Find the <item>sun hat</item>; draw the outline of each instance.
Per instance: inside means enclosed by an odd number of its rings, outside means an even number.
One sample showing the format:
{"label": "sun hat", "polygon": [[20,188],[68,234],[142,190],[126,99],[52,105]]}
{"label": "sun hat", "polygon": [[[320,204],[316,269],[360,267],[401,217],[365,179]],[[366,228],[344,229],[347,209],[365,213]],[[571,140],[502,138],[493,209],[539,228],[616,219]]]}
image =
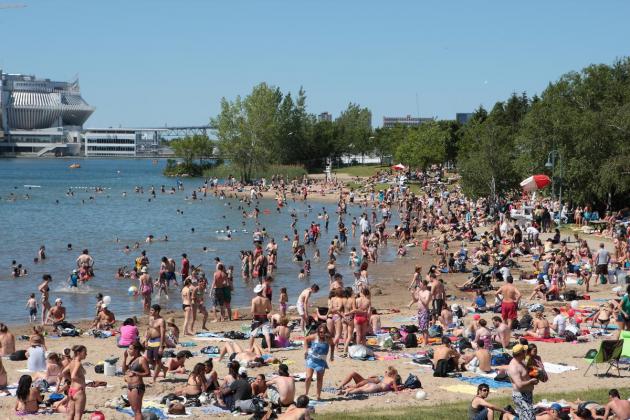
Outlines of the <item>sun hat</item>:
{"label": "sun hat", "polygon": [[527,345],[517,344],[512,348],[512,352],[513,356],[515,356],[519,354],[528,350],[528,346]]}
{"label": "sun hat", "polygon": [[263,286],[261,284],[257,284],[259,285],[256,285],[253,291],[257,294],[263,291]]}
{"label": "sun hat", "polygon": [[62,303],[62,299],[61,298],[57,298],[56,300],[55,298],[55,303]]}

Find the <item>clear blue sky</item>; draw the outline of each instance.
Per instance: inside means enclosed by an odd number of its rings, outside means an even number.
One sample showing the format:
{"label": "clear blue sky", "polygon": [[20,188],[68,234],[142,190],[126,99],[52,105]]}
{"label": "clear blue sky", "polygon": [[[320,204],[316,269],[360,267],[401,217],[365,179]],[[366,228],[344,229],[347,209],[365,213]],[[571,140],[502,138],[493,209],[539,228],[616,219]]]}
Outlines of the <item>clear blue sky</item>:
{"label": "clear blue sky", "polygon": [[0,9],[0,65],[6,72],[31,74],[64,81],[79,73],[83,97],[97,109],[85,126],[126,126],[199,125],[218,113],[220,98],[247,94],[255,84],[263,81],[295,93],[301,85],[307,91],[309,112],[329,111],[336,117],[351,101],[372,109],[374,126],[382,125],[382,116],[417,115],[416,94],[421,115],[453,119],[456,112],[470,112],[481,104],[488,108],[515,92],[538,93],[564,73],[594,63],[611,63],[615,58],[630,55],[630,1],[474,1],[270,0],[0,0],[0,4],[22,2],[29,7],[18,9]]}

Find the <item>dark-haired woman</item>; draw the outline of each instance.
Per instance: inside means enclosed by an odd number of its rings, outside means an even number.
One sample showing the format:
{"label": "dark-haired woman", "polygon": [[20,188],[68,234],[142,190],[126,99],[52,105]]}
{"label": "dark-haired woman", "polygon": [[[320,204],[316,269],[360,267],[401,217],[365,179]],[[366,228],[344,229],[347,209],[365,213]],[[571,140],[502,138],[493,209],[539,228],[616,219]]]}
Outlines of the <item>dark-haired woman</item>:
{"label": "dark-haired woman", "polygon": [[15,409],[17,416],[23,416],[31,414],[37,414],[39,408],[39,404],[43,401],[43,397],[37,388],[32,387],[32,379],[30,375],[22,375],[19,380],[16,395],[17,399]]}
{"label": "dark-haired woman", "polygon": [[150,376],[150,370],[147,359],[142,356],[144,348],[139,341],[134,341],[124,353],[122,370],[124,375],[128,390],[127,395],[128,400],[134,415],[134,420],[142,420],[142,402],[145,391],[145,385],[142,378]]}

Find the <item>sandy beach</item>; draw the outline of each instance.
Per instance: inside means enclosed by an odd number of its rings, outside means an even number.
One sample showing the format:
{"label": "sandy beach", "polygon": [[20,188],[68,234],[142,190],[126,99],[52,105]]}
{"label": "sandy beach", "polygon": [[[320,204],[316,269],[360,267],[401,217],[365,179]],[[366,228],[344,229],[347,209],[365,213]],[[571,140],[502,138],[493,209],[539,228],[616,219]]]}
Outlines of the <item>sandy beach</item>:
{"label": "sandy beach", "polygon": [[[359,361],[337,357],[324,377],[324,387],[337,387],[348,373],[356,371],[364,375],[379,375],[390,365],[396,367],[403,379],[410,373],[418,375],[428,395],[426,400],[419,401],[414,398],[415,392],[411,390],[354,400],[339,398],[333,393],[323,392],[323,399],[315,408],[316,412],[364,410],[383,407],[438,404],[471,399],[472,386],[453,378],[433,378],[431,370],[412,363],[410,358],[399,357],[404,351],[390,354],[377,352],[377,359],[382,358],[387,360]],[[422,255],[419,248],[412,248],[407,256],[390,263],[371,264],[370,271],[373,288],[373,303],[382,314],[382,325],[388,327],[416,323],[411,318],[416,312],[406,306],[410,299],[407,289],[414,266],[418,264],[426,268],[434,262],[434,256]],[[48,335],[46,342],[49,351],[59,352],[78,343],[88,347],[86,366],[88,380],[107,381],[107,388],[87,389],[88,411],[102,411],[108,419],[127,419],[131,417],[107,406],[110,401],[127,393],[121,376],[112,377],[94,373],[93,365],[113,356],[122,358],[123,350],[116,348],[116,338],[99,339],[91,337],[57,338]],[[622,378],[596,378],[591,374],[583,376],[588,363],[582,358],[590,348],[598,348],[599,342],[577,343],[539,343],[539,353],[545,362],[573,366],[578,369],[551,375],[548,382],[537,386],[536,391],[578,390],[599,387],[609,388],[627,386],[628,382],[627,371]],[[166,381],[161,379],[154,385],[147,384],[145,401],[158,400],[186,380],[187,375],[169,375]],[[446,274],[444,278],[450,298],[448,304],[458,303],[469,307],[473,294],[458,291],[453,285],[464,281],[466,274]],[[305,371],[302,349],[288,351],[273,351],[274,356],[285,360],[292,374]],[[238,330],[249,327],[247,310],[240,309],[241,319],[237,321],[209,324],[212,331]],[[597,300],[611,297],[612,285],[596,286],[589,301],[580,301],[580,309],[597,305]],[[13,362],[4,358],[3,363],[8,373],[9,384],[16,384],[27,362]],[[0,419],[14,418],[13,410],[15,398],[3,396],[0,400]],[[185,336],[181,340],[196,344],[185,349],[197,353],[204,345],[219,345],[219,342],[198,341]],[[272,366],[248,370],[251,377],[263,372],[269,378],[276,369]],[[16,337],[31,333],[28,325],[10,328]],[[227,374],[226,361],[214,364],[220,379]],[[183,323],[182,312],[164,312],[163,318],[175,317],[179,326]],[[516,285],[526,297],[531,291],[532,286],[516,281]],[[191,368],[195,363],[207,360],[203,354],[188,360],[186,367]],[[139,327],[141,334],[146,330],[147,317],[142,316]],[[202,414],[193,409],[191,418],[214,418]],[[17,349],[27,348],[28,341],[17,341]],[[303,393],[304,383],[297,383],[297,394]],[[316,302],[321,303],[326,302],[321,291]],[[499,393],[509,393],[511,388],[493,390]],[[300,340],[299,333],[293,332],[292,339]],[[483,314],[483,318],[489,320],[493,314]],[[80,326],[87,329],[89,323],[83,321]],[[529,263],[524,260],[520,263],[527,269]],[[63,418],[63,414],[54,414],[53,418]],[[567,306],[559,302],[553,306]],[[413,354],[420,349],[409,349]]]}

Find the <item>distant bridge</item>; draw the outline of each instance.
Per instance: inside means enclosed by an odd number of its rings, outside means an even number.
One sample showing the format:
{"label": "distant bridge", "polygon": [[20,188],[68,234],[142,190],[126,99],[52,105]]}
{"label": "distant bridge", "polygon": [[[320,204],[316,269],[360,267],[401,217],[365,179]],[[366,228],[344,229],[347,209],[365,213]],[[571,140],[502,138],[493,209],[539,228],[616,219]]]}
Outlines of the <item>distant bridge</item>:
{"label": "distant bridge", "polygon": [[161,139],[169,141],[178,138],[197,135],[205,135],[213,141],[217,140],[210,137],[216,132],[210,125],[204,125],[202,126],[177,126],[169,127],[169,126],[150,128],[143,128],[140,130],[152,131],[156,131]]}

